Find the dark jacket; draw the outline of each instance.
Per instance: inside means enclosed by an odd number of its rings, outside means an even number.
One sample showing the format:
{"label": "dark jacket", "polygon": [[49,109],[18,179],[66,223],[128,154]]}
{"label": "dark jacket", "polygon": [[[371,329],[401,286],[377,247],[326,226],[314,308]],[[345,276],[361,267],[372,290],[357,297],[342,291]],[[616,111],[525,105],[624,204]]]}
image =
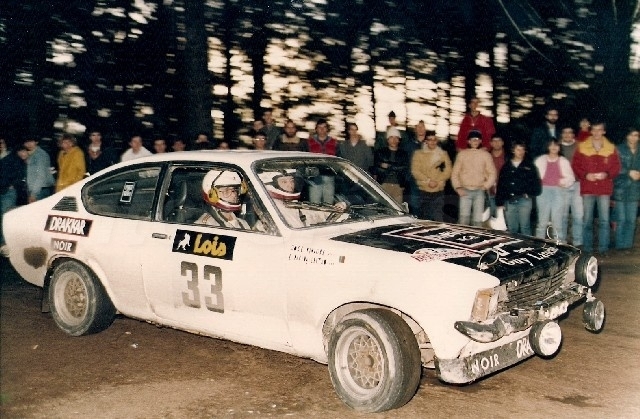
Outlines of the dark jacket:
{"label": "dark jacket", "polygon": [[23,186],[26,176],[26,163],[13,151],[0,160],[0,194],[4,193],[11,187],[18,188]]}
{"label": "dark jacket", "polygon": [[298,142],[289,142],[283,141],[285,133],[277,138],[273,145],[273,150],[288,151],[297,151],[308,152],[309,148],[307,139],[298,138]]}
{"label": "dark jacket", "polygon": [[364,170],[369,172],[374,163],[374,158],[371,147],[368,146],[364,140],[359,140],[354,147],[349,140],[343,140],[338,145],[337,156],[344,158],[352,162]]}
{"label": "dark jacket", "polygon": [[0,160],[0,194],[4,194],[11,187],[15,188],[17,195],[17,203],[20,205],[26,203],[27,197],[26,174],[26,163],[13,151]]}
{"label": "dark jacket", "polygon": [[115,151],[109,147],[102,147],[101,154],[96,158],[92,160],[89,156],[89,152],[85,152],[86,164],[86,169],[89,174],[93,174],[114,164],[120,161],[119,157]]}
{"label": "dark jacket", "polygon": [[[399,148],[394,154],[388,147],[379,149],[375,152],[373,173],[380,184],[385,183],[396,183],[403,187],[406,185],[409,171],[409,158],[407,152]],[[383,162],[389,165],[386,169],[382,167]]]}
{"label": "dark jacket", "polygon": [[[547,123],[544,123],[543,125],[535,128],[532,134],[529,146],[528,147],[528,154],[532,160],[541,155],[546,153],[546,148],[549,141],[553,138],[550,133]],[[559,138],[560,132],[560,128],[557,124],[555,128],[556,132],[556,137],[554,138]]]}
{"label": "dark jacket", "polygon": [[542,190],[541,181],[538,171],[534,164],[530,160],[525,159],[516,167],[511,160],[506,161],[499,174],[495,199],[497,206],[502,206],[508,201],[526,196],[533,197],[540,195]]}
{"label": "dark jacket", "polygon": [[614,180],[614,184],[613,199],[617,201],[622,201],[631,202],[640,200],[640,181],[635,181],[629,177],[629,170],[635,170],[640,171],[640,150],[637,150],[635,154],[633,154],[626,143],[624,143],[617,146],[618,153],[621,165],[621,170]]}

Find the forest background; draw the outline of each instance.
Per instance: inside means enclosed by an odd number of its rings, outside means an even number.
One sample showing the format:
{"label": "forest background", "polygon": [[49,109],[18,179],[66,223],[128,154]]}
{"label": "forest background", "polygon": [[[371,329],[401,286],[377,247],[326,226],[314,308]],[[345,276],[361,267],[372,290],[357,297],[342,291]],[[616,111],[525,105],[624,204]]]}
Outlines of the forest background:
{"label": "forest background", "polygon": [[411,128],[421,119],[442,138],[456,134],[469,96],[479,96],[483,113],[492,115],[506,136],[528,138],[531,128],[543,121],[545,105],[552,102],[560,109],[561,119],[576,126],[581,116],[607,121],[609,137],[620,143],[628,126],[640,125],[638,0],[252,0],[6,0],[0,3],[0,135],[16,140],[29,136],[55,138],[64,131],[82,136],[87,130],[101,130],[104,136],[122,147],[133,133],[141,133],[147,139],[158,136],[191,140],[201,131],[237,145],[263,108],[272,108],[278,125],[291,117],[305,134],[313,129],[317,117],[329,119],[333,135],[343,137],[345,122],[357,121],[362,135],[371,144],[376,132],[385,130],[388,112],[394,110],[400,123]]}

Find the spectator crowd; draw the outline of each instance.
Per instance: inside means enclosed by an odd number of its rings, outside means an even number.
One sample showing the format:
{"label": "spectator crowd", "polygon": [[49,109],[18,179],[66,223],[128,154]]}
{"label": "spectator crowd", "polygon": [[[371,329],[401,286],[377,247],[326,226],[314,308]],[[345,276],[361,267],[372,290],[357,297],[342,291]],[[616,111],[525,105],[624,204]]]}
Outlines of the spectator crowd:
{"label": "spectator crowd", "polygon": [[[507,230],[514,233],[554,238],[605,257],[612,246],[620,252],[630,252],[633,247],[640,194],[640,159],[638,151],[640,131],[630,127],[624,137],[615,142],[608,138],[605,123],[582,118],[577,124],[577,130],[570,124],[560,124],[558,108],[548,106],[544,121],[533,129],[530,137],[507,138],[496,130],[492,117],[481,114],[478,98],[472,97],[455,139],[440,139],[422,120],[411,130],[401,128],[393,111],[388,114],[389,126],[368,144],[360,133],[356,123],[347,123],[344,140],[333,137],[327,119],[315,120],[315,129],[307,136],[301,135],[295,122],[287,119],[280,129],[270,109],[265,110],[261,119],[254,121],[249,131],[252,149],[312,152],[338,156],[349,160],[372,175],[389,195],[399,202],[407,202],[409,211],[421,219],[444,221],[446,197],[457,197],[457,223],[474,226],[495,227],[489,220],[503,219]],[[99,130],[89,131],[83,148],[72,134],[63,134],[58,141],[59,150],[55,159],[41,147],[36,136],[27,136],[20,142],[12,142],[0,135],[0,215],[17,206],[40,200],[116,163],[160,153],[204,149],[230,149],[228,141],[213,142],[206,133],[200,133],[190,143],[178,137],[169,142],[162,137],[155,137],[147,149],[141,134],[131,134],[127,148],[121,155],[103,139]],[[331,204],[334,186],[330,176],[319,176],[309,195],[314,202]],[[0,219],[0,252],[6,254]]]}

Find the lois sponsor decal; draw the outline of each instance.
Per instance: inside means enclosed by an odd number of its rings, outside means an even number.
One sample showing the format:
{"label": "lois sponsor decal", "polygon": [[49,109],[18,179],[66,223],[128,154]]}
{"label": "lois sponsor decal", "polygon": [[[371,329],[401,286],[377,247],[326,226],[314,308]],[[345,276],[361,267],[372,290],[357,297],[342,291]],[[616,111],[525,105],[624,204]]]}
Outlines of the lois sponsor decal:
{"label": "lois sponsor decal", "polygon": [[172,252],[175,252],[228,260],[232,260],[236,239],[235,237],[206,233],[184,230],[177,230],[173,243]]}
{"label": "lois sponsor decal", "polygon": [[46,231],[62,233],[80,236],[88,236],[92,222],[91,220],[81,219],[69,217],[49,215],[46,222],[45,229]]}
{"label": "lois sponsor decal", "polygon": [[69,253],[75,253],[76,249],[77,242],[73,241],[55,238],[51,238],[51,248],[56,251],[59,251]]}
{"label": "lois sponsor decal", "polygon": [[423,248],[415,251],[411,256],[414,259],[421,262],[427,262],[437,260],[443,260],[455,258],[466,257],[475,257],[479,255],[475,252],[464,249],[436,248]]}

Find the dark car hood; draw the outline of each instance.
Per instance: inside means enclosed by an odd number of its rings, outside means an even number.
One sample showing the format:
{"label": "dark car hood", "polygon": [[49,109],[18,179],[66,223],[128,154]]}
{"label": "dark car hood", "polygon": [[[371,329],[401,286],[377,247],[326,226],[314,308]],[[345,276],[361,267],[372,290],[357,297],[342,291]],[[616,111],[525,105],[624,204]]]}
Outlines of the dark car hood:
{"label": "dark car hood", "polygon": [[439,260],[481,271],[495,276],[503,282],[509,280],[527,280],[554,275],[565,267],[579,255],[579,250],[574,247],[532,237],[473,227],[424,221],[414,223],[377,227],[335,237],[332,240],[356,244],[410,254],[412,258],[420,262]]}

